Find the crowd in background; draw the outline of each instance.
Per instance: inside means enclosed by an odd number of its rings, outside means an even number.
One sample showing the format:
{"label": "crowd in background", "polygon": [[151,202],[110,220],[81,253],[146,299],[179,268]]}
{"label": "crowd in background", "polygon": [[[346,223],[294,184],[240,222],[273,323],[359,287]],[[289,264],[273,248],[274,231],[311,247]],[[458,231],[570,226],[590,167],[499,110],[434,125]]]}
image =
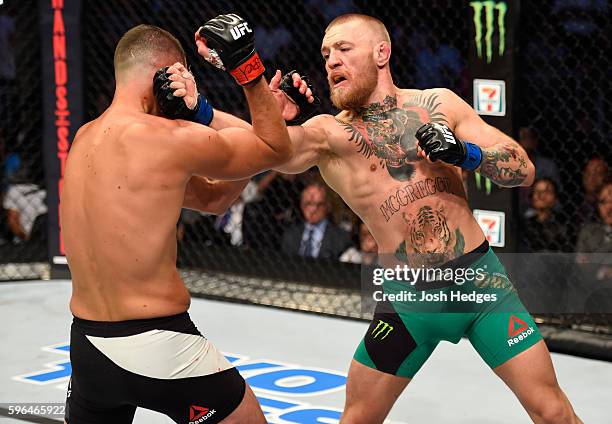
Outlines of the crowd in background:
{"label": "crowd in background", "polygon": [[[260,249],[307,257],[330,258],[359,263],[363,257],[376,251],[376,245],[367,229],[342,201],[339,197],[323,184],[316,169],[301,175],[288,175],[273,171],[262,174],[251,181],[240,197],[224,215],[216,217],[192,211],[184,211],[179,226],[179,241],[195,248],[198,244],[211,245],[220,244],[248,249]],[[582,172],[582,192],[577,196],[573,193],[561,194],[557,166],[549,158],[540,157],[521,136],[520,141],[536,165],[536,180],[532,186],[517,188],[519,210],[518,241],[517,252],[571,252],[594,253],[612,252],[612,181],[609,165],[602,157],[594,156],[587,161]],[[568,204],[560,199],[573,199]],[[532,130],[520,134],[528,134]]]}

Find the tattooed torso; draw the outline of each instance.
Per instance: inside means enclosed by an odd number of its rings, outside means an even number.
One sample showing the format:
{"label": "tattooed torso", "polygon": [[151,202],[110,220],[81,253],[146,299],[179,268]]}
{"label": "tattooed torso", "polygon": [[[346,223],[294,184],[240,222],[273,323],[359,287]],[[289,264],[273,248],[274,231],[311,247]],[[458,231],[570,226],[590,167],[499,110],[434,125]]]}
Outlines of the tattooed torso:
{"label": "tattooed torso", "polygon": [[366,223],[377,240],[380,253],[391,254],[403,261],[414,264],[418,262],[431,265],[447,261],[476,247],[483,239],[482,233],[473,218],[467,203],[460,170],[456,167],[438,162],[433,164],[418,157],[415,133],[420,126],[427,122],[440,122],[454,128],[453,112],[445,108],[442,95],[436,90],[403,90],[395,97],[386,97],[382,103],[374,103],[362,109],[357,117],[350,117],[345,111],[332,119],[326,128],[334,155],[318,164],[326,181]]}

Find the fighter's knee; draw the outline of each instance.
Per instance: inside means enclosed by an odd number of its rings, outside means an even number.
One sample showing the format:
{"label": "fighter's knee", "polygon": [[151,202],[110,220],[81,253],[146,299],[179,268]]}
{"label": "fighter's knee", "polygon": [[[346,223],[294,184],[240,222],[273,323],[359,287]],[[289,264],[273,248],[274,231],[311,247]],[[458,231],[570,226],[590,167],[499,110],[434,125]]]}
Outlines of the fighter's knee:
{"label": "fighter's knee", "polygon": [[532,411],[535,415],[539,417],[542,424],[573,424],[577,423],[575,415],[569,402],[563,393],[560,392],[542,399],[540,404],[536,411]]}
{"label": "fighter's knee", "polygon": [[362,410],[357,407],[345,407],[345,408],[340,420],[340,424],[372,424],[382,422],[384,419],[384,415],[380,417],[377,417],[372,414],[373,411]]}
{"label": "fighter's knee", "polygon": [[348,414],[344,413],[341,418],[340,420],[340,424],[368,424],[367,420],[363,417],[356,414]]}

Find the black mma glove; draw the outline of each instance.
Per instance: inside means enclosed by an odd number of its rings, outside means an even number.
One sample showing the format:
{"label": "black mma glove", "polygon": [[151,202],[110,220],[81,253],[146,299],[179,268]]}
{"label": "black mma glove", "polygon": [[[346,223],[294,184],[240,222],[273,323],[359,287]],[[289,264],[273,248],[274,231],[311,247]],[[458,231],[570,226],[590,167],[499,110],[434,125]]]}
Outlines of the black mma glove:
{"label": "black mma glove", "polygon": [[299,110],[298,115],[291,120],[287,122],[290,125],[297,125],[303,123],[315,114],[321,103],[319,98],[315,94],[311,84],[307,76],[303,75],[301,77],[302,81],[304,81],[311,90],[313,94],[314,100],[311,104],[307,99],[293,84],[293,80],[292,75],[298,71],[292,70],[283,76],[280,82],[279,89],[281,90],[298,106]]}
{"label": "black mma glove", "polygon": [[423,149],[430,160],[434,161],[439,160],[472,171],[479,167],[482,159],[482,151],[477,145],[459,140],[454,134],[446,125],[435,123],[427,123],[419,128],[415,135],[418,141],[418,145]]}
{"label": "black mma glove", "polygon": [[213,118],[214,113],[212,107],[203,96],[198,93],[196,104],[190,109],[185,102],[184,98],[174,96],[175,89],[170,87],[171,81],[168,74],[166,72],[169,67],[163,67],[156,72],[153,79],[153,91],[162,115],[171,119],[182,119],[187,120],[205,125],[209,125]]}
{"label": "black mma glove", "polygon": [[206,44],[210,51],[210,56],[206,60],[218,68],[228,71],[236,80],[239,84],[244,85],[257,80],[265,71],[264,66],[254,47],[255,36],[247,21],[235,14],[227,14],[218,16],[206,22],[198,31],[199,35],[206,40]]}

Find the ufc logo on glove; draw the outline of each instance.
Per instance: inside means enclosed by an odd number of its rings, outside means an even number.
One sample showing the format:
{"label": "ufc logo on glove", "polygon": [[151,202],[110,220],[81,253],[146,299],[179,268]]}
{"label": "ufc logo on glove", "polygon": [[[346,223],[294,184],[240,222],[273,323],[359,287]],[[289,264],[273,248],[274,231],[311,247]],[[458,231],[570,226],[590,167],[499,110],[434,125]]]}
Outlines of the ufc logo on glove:
{"label": "ufc logo on glove", "polygon": [[454,135],[453,134],[447,127],[443,126],[442,126],[441,130],[442,130],[444,138],[445,138],[447,142],[454,144],[456,144]]}
{"label": "ufc logo on glove", "polygon": [[252,33],[252,31],[248,26],[248,22],[244,22],[240,24],[235,26],[230,29],[230,32],[234,40],[237,40],[247,33]]}

